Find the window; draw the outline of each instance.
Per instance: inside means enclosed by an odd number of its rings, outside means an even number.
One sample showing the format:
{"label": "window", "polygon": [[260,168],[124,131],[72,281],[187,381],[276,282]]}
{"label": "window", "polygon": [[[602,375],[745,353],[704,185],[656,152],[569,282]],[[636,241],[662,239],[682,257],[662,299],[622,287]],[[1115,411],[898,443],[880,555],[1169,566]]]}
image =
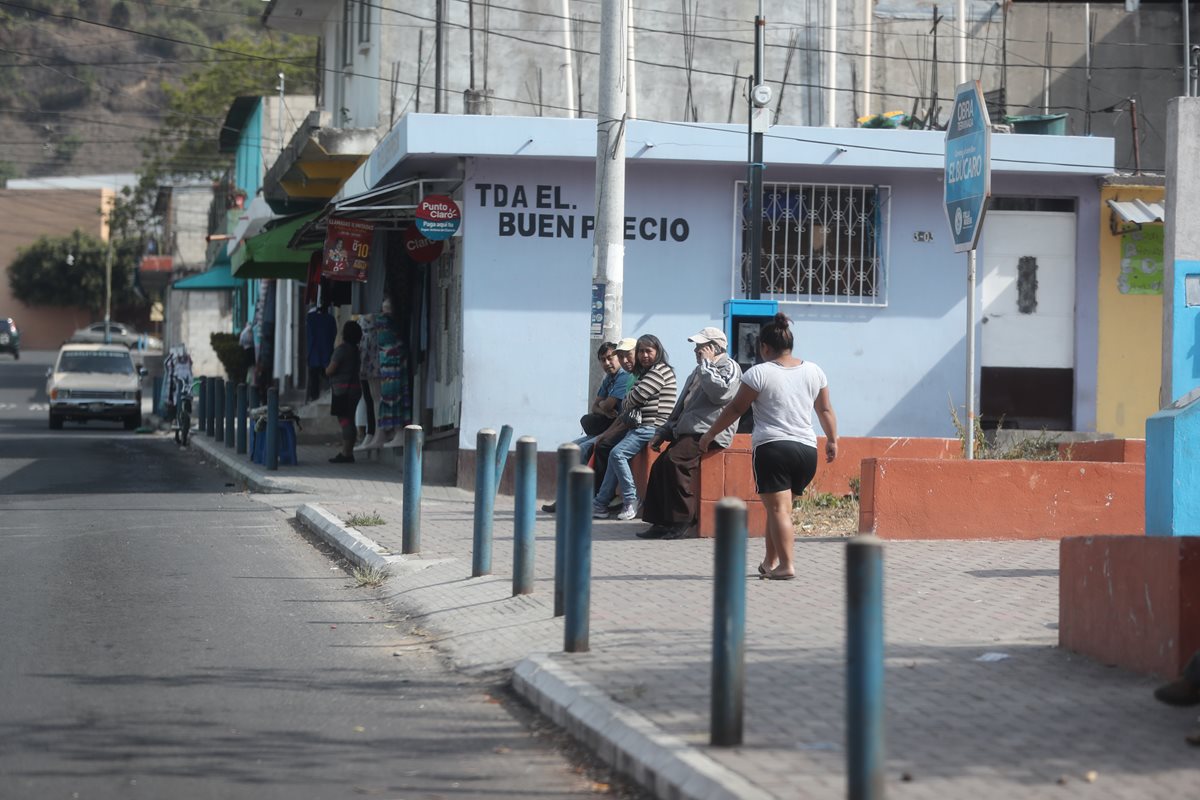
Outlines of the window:
{"label": "window", "polygon": [[342,66],[351,66],[353,62],[353,21],[355,0],[343,0],[343,14],[341,23],[341,36]]}
{"label": "window", "polygon": [[358,11],[358,40],[359,44],[366,44],[370,43],[370,4],[364,0],[360,0]]}
{"label": "window", "polygon": [[[826,304],[863,305],[886,305],[886,256],[890,187],[859,185],[829,185],[794,183],[769,183],[763,185],[762,252],[760,262],[762,295],[783,301]],[[739,283],[742,294],[746,294],[749,275],[749,205],[747,185],[740,181],[738,191],[741,236]]]}

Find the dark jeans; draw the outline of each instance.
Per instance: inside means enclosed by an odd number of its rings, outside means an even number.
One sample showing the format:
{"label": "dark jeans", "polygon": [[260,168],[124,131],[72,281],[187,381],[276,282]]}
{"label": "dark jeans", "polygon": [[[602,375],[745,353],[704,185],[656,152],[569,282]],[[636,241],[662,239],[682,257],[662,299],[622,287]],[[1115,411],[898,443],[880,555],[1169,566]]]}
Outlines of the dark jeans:
{"label": "dark jeans", "polygon": [[1183,670],[1183,677],[1190,683],[1196,686],[1200,687],[1200,651],[1196,651],[1190,659]]}
{"label": "dark jeans", "polygon": [[[653,464],[647,484],[643,520],[651,524],[669,527],[693,526],[698,523],[699,509],[699,500],[696,493],[702,452],[698,447],[699,435],[682,435],[669,445]],[[714,443],[708,452],[722,449]]]}

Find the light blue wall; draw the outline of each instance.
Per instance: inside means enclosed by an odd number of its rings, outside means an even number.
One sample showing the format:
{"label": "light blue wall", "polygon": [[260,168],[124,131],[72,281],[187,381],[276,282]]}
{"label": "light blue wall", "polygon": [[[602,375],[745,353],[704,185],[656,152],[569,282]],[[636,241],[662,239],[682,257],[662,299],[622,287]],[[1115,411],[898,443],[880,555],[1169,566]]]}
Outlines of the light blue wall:
{"label": "light blue wall", "polygon": [[1170,397],[1174,400],[1182,397],[1200,386],[1200,306],[1186,306],[1186,278],[1200,276],[1200,260],[1175,259],[1173,273],[1175,307],[1173,313],[1171,357],[1171,390]]}
{"label": "light blue wall", "polygon": [[[588,332],[592,250],[592,238],[501,236],[501,213],[592,214],[594,186],[591,165],[569,160],[469,159],[464,187],[464,372],[461,447],[472,447],[476,430],[513,423],[519,435],[534,435],[544,451],[577,434],[578,418],[586,408],[590,341]],[[949,407],[965,405],[966,255],[953,253],[943,212],[941,171],[773,167],[766,180],[891,185],[888,297],[887,307],[837,307],[784,303],[780,307],[793,318],[798,354],[821,365],[828,375],[843,435],[954,436]],[[732,266],[735,262],[735,184],[745,176],[742,168],[726,165],[642,163],[628,165],[626,216],[688,220],[689,232],[686,242],[626,241],[624,334],[653,333],[662,339],[681,378],[695,365],[686,337],[706,325],[721,325],[723,303],[734,296]],[[1079,207],[1078,264],[1096,264],[1098,206],[1092,177],[1007,176],[997,181],[996,193],[1076,197]],[[1078,428],[1094,417],[1095,351],[1095,276],[1089,267],[1077,279]],[[495,208],[492,191],[482,206],[479,184],[524,186],[529,208]],[[536,209],[538,185],[559,187],[559,198],[572,209]],[[915,241],[916,231],[932,231],[933,242]]]}
{"label": "light blue wall", "polygon": [[1195,501],[1200,494],[1200,404],[1194,402],[1183,408],[1166,408],[1147,419],[1145,513],[1146,534],[1154,536],[1200,536],[1200,505]]}

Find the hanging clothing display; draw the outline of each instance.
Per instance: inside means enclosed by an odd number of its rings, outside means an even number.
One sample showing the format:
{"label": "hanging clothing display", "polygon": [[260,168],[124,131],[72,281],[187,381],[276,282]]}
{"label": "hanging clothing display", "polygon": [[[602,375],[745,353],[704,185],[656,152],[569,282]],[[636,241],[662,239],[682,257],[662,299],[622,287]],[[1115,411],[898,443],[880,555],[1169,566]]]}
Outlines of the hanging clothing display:
{"label": "hanging clothing display", "polygon": [[407,425],[411,419],[412,409],[407,348],[395,332],[391,315],[382,312],[376,319],[375,331],[376,351],[378,355],[380,376],[382,383],[376,425],[386,431]]}

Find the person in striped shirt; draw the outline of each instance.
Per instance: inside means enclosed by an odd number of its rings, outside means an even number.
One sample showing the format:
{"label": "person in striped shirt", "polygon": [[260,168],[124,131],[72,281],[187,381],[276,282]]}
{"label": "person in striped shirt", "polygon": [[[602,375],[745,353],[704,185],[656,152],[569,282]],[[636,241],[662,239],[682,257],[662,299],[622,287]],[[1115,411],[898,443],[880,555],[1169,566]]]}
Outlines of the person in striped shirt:
{"label": "person in striped shirt", "polygon": [[640,452],[654,436],[656,430],[666,422],[674,407],[677,390],[675,373],[669,363],[665,348],[656,336],[646,335],[638,338],[635,352],[634,381],[623,402],[620,415],[596,440],[597,464],[601,461],[601,450],[609,449],[603,482],[593,501],[593,517],[609,518],[609,504],[619,489],[623,503],[616,517],[622,520],[634,519],[638,513],[638,495],[629,461]]}

